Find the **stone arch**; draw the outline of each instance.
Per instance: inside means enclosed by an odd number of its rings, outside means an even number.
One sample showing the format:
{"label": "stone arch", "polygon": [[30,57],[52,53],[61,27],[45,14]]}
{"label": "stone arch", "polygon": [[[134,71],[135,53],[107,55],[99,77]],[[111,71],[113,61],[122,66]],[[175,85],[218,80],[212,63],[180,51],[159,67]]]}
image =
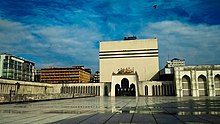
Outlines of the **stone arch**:
{"label": "stone arch", "polygon": [[192,94],[191,91],[192,93],[191,89],[192,91],[191,86],[191,80],[189,76],[185,75],[182,77],[182,86],[183,92],[183,96],[192,96]]}
{"label": "stone arch", "polygon": [[98,96],[100,96],[100,86],[98,86]]}
{"label": "stone arch", "polygon": [[15,83],[16,87],[16,92],[17,90],[17,93],[20,88],[20,83],[16,82],[18,83]]}
{"label": "stone arch", "polygon": [[77,92],[75,91],[76,89],[74,85],[73,88],[73,94]]}
{"label": "stone arch", "polygon": [[165,91],[164,86],[164,84],[162,84],[161,87],[162,91],[162,95],[165,96],[165,92],[163,91]]}
{"label": "stone arch", "polygon": [[70,93],[73,93],[73,86],[71,86],[70,89]]}
{"label": "stone arch", "polygon": [[198,78],[199,83],[201,81],[206,81],[206,77],[205,76],[201,74]]}
{"label": "stone arch", "polygon": [[66,88],[65,93],[69,93],[69,87],[67,85]]}
{"label": "stone arch", "polygon": [[161,94],[161,89],[160,85],[157,86],[158,88],[157,87],[158,91],[158,95],[161,96],[162,92]]}
{"label": "stone arch", "polygon": [[80,86],[77,86],[76,91],[76,93],[79,93],[80,88],[78,87]]}
{"label": "stone arch", "polygon": [[64,86],[64,93],[67,93],[68,87],[69,86]]}
{"label": "stone arch", "polygon": [[91,86],[90,89],[91,94],[93,94],[93,86]]}
{"label": "stone arch", "polygon": [[220,75],[218,73],[217,76],[216,74],[214,78],[215,88],[215,94],[216,96],[220,96]]}
{"label": "stone arch", "polygon": [[97,97],[98,95],[98,86],[95,87],[95,93]]}
{"label": "stone arch", "polygon": [[145,89],[145,96],[148,96],[148,86],[146,84]]}
{"label": "stone arch", "polygon": [[96,95],[95,86],[91,87],[93,88],[92,91],[92,93]]}
{"label": "stone arch", "polygon": [[108,96],[108,86],[105,86],[104,89],[104,96]]}
{"label": "stone arch", "polygon": [[167,89],[165,84],[161,85],[163,86],[163,93],[165,97],[167,94]]}
{"label": "stone arch", "polygon": [[80,86],[80,92],[82,95],[83,91],[83,86]]}
{"label": "stone arch", "polygon": [[68,86],[65,86],[65,93],[68,93]]}
{"label": "stone arch", "polygon": [[155,87],[155,95],[158,96],[158,88],[156,84]]}
{"label": "stone arch", "polygon": [[130,95],[132,96],[136,96],[136,92],[135,85],[132,83],[130,86]]}
{"label": "stone arch", "polygon": [[128,88],[129,86],[129,80],[127,78],[123,78],[121,81],[121,87],[124,88]]}
{"label": "stone arch", "polygon": [[170,84],[170,95],[173,96],[174,96],[174,89],[173,84]]}
{"label": "stone arch", "polygon": [[60,89],[60,92],[63,93],[64,93],[64,89],[63,85]]}
{"label": "stone arch", "polygon": [[86,92],[86,86],[83,86],[83,94],[87,93]]}
{"label": "stone arch", "polygon": [[152,95],[155,96],[155,86],[153,84],[152,89]]}
{"label": "stone arch", "polygon": [[202,96],[207,96],[208,95],[207,90],[207,81],[205,80],[207,80],[205,76],[204,75],[200,75],[198,78],[198,83],[199,95]]}
{"label": "stone arch", "polygon": [[121,95],[124,96],[128,96],[130,94],[129,89],[129,80],[127,78],[123,78],[121,81]]}
{"label": "stone arch", "polygon": [[116,84],[115,87],[115,96],[120,96],[121,94],[121,89],[119,84]]}
{"label": "stone arch", "polygon": [[69,93],[73,92],[71,90],[71,86],[69,86]]}
{"label": "stone arch", "polygon": [[91,94],[91,88],[90,87],[92,86],[88,86],[88,93]]}
{"label": "stone arch", "polygon": [[79,87],[75,86],[75,93],[78,93],[78,88]]}

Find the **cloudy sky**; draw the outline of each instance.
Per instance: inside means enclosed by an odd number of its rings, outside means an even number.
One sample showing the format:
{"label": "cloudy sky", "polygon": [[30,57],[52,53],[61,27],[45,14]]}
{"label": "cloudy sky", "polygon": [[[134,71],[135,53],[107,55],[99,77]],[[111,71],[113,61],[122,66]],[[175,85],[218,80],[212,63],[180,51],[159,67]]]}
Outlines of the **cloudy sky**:
{"label": "cloudy sky", "polygon": [[[73,65],[84,65],[92,69],[93,72],[99,69],[99,41],[120,40],[126,36],[133,35],[140,39],[147,38],[158,38],[159,42],[160,69],[164,66],[169,56],[170,59],[175,57],[186,60],[186,65],[209,64],[220,64],[220,60],[219,56],[220,50],[220,0],[0,0],[0,52],[14,54],[32,61],[36,63],[36,67],[39,68],[50,66],[63,67],[69,67]],[[152,6],[157,5],[156,9]]]}

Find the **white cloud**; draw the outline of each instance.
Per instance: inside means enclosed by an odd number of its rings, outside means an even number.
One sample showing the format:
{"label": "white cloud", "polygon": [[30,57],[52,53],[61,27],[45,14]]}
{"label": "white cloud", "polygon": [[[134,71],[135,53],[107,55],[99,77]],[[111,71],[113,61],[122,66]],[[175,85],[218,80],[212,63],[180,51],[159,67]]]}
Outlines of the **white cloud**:
{"label": "white cloud", "polygon": [[[8,52],[15,55],[19,54],[20,55],[24,54],[28,56],[32,56],[36,60],[30,60],[36,62],[38,67],[44,67],[49,65],[56,66],[61,66],[84,65],[93,69],[93,71],[98,70],[98,46],[97,42],[103,39],[101,33],[99,32],[97,24],[91,22],[87,22],[88,26],[86,28],[78,25],[58,26],[39,26],[41,27],[35,25],[27,26],[18,22],[14,22],[6,20],[0,20],[0,36],[1,52]],[[220,64],[220,61],[218,57],[218,53],[220,52],[219,38],[220,30],[220,25],[208,25],[204,24],[196,25],[184,23],[177,21],[161,21],[163,22],[148,23],[142,28],[141,33],[136,36],[146,38],[146,36],[157,37],[159,41],[159,48],[160,64],[162,68],[167,60],[168,54],[171,58],[176,57],[186,59],[186,64]],[[115,24],[108,23],[110,27],[114,30]]]}
{"label": "white cloud", "polygon": [[[47,41],[46,44],[50,47],[46,48],[52,53],[50,54],[56,54],[70,57],[67,59],[69,60],[63,60],[62,57],[57,57],[57,61],[61,61],[61,63],[51,63],[55,66],[60,66],[62,65],[71,66],[75,64],[78,65],[84,65],[84,66],[92,68],[93,70],[94,71],[98,69],[98,50],[97,45],[99,44],[96,44],[99,39],[101,39],[101,35],[92,24],[90,28],[86,28],[75,25],[71,25],[73,26],[61,26],[41,27],[34,31],[36,33],[42,37]],[[62,62],[66,64],[61,64]],[[47,65],[49,64],[45,64],[43,65]]]}
{"label": "white cloud", "polygon": [[195,25],[184,23],[177,21],[161,21],[163,22],[149,23],[146,26],[142,31],[141,34],[143,36],[147,34],[148,36],[157,37],[159,41],[159,46],[160,64],[162,68],[164,66],[168,56],[173,57],[183,58],[186,59],[186,63],[191,64],[220,64],[220,60],[218,58],[218,54],[220,51],[219,47],[220,47],[219,43],[220,25],[209,25],[203,24]]}
{"label": "white cloud", "polygon": [[2,48],[0,52],[6,52],[17,55],[36,56],[39,60],[30,60],[40,62],[35,64],[39,67],[43,67],[47,65],[52,64],[52,66],[71,66],[75,64],[78,65],[84,65],[93,69],[98,69],[98,48],[97,40],[101,39],[100,33],[96,30],[94,25],[92,23],[90,28],[84,28],[76,25],[68,26],[53,26],[45,27],[47,26],[38,27],[33,25],[31,26],[26,26],[20,23],[6,20],[0,20],[0,43]]}
{"label": "white cloud", "polygon": [[17,53],[17,54],[23,52],[24,54],[28,47],[30,43],[36,39],[34,37],[31,33],[28,26],[25,26],[18,22],[14,22],[7,20],[1,20],[0,18],[0,38],[1,50],[0,52]]}
{"label": "white cloud", "polygon": [[98,41],[96,40],[101,39],[101,35],[97,32],[94,30],[92,30],[84,28],[77,26],[63,26],[65,27],[59,26],[55,26],[51,27],[46,27],[38,29],[36,32],[47,40],[47,44],[49,44],[51,50],[56,53],[68,55],[75,57],[87,57],[87,55],[90,55],[90,57],[95,55],[99,53],[94,53],[94,51],[97,51],[97,48],[95,48],[95,41]]}
{"label": "white cloud", "polygon": [[33,36],[28,31],[28,27],[24,26],[20,23],[16,22],[12,22],[7,20],[0,20],[0,35],[1,43],[15,43],[20,42],[33,40]]}

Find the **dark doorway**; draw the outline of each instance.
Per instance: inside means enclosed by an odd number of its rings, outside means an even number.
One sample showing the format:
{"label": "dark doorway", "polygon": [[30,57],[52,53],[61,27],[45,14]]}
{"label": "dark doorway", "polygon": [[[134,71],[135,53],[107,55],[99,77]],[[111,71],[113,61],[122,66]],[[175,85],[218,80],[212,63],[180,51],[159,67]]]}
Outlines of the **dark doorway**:
{"label": "dark doorway", "polygon": [[155,89],[153,84],[152,89],[152,96],[155,96]]}
{"label": "dark doorway", "polygon": [[105,94],[103,95],[108,96],[108,88],[109,87],[105,86],[105,93],[104,91]]}
{"label": "dark doorway", "polygon": [[130,91],[129,86],[129,82],[127,78],[123,78],[121,81],[121,95],[124,96],[129,96],[130,94],[130,92],[129,89]]}
{"label": "dark doorway", "polygon": [[115,87],[115,96],[120,96],[121,94],[121,89],[119,84],[116,84]]}
{"label": "dark doorway", "polygon": [[145,89],[145,96],[148,96],[148,86],[146,84]]}
{"label": "dark doorway", "polygon": [[136,85],[132,84],[130,86],[130,96],[136,96],[135,86]]}

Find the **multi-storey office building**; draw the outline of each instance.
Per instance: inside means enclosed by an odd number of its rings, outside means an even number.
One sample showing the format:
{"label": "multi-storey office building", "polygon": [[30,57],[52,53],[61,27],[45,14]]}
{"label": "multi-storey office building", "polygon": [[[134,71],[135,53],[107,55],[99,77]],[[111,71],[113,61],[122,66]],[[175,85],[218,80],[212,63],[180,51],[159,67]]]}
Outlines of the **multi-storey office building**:
{"label": "multi-storey office building", "polygon": [[66,68],[54,68],[56,67],[42,68],[40,71],[40,80],[41,82],[50,83],[86,83],[90,82],[91,73],[91,69],[85,68],[83,67],[85,66],[72,66],[74,67]]}
{"label": "multi-storey office building", "polygon": [[1,53],[0,56],[0,77],[3,78],[13,79],[17,80],[34,81],[34,73],[35,65],[34,63],[22,58],[9,54],[5,53]]}

